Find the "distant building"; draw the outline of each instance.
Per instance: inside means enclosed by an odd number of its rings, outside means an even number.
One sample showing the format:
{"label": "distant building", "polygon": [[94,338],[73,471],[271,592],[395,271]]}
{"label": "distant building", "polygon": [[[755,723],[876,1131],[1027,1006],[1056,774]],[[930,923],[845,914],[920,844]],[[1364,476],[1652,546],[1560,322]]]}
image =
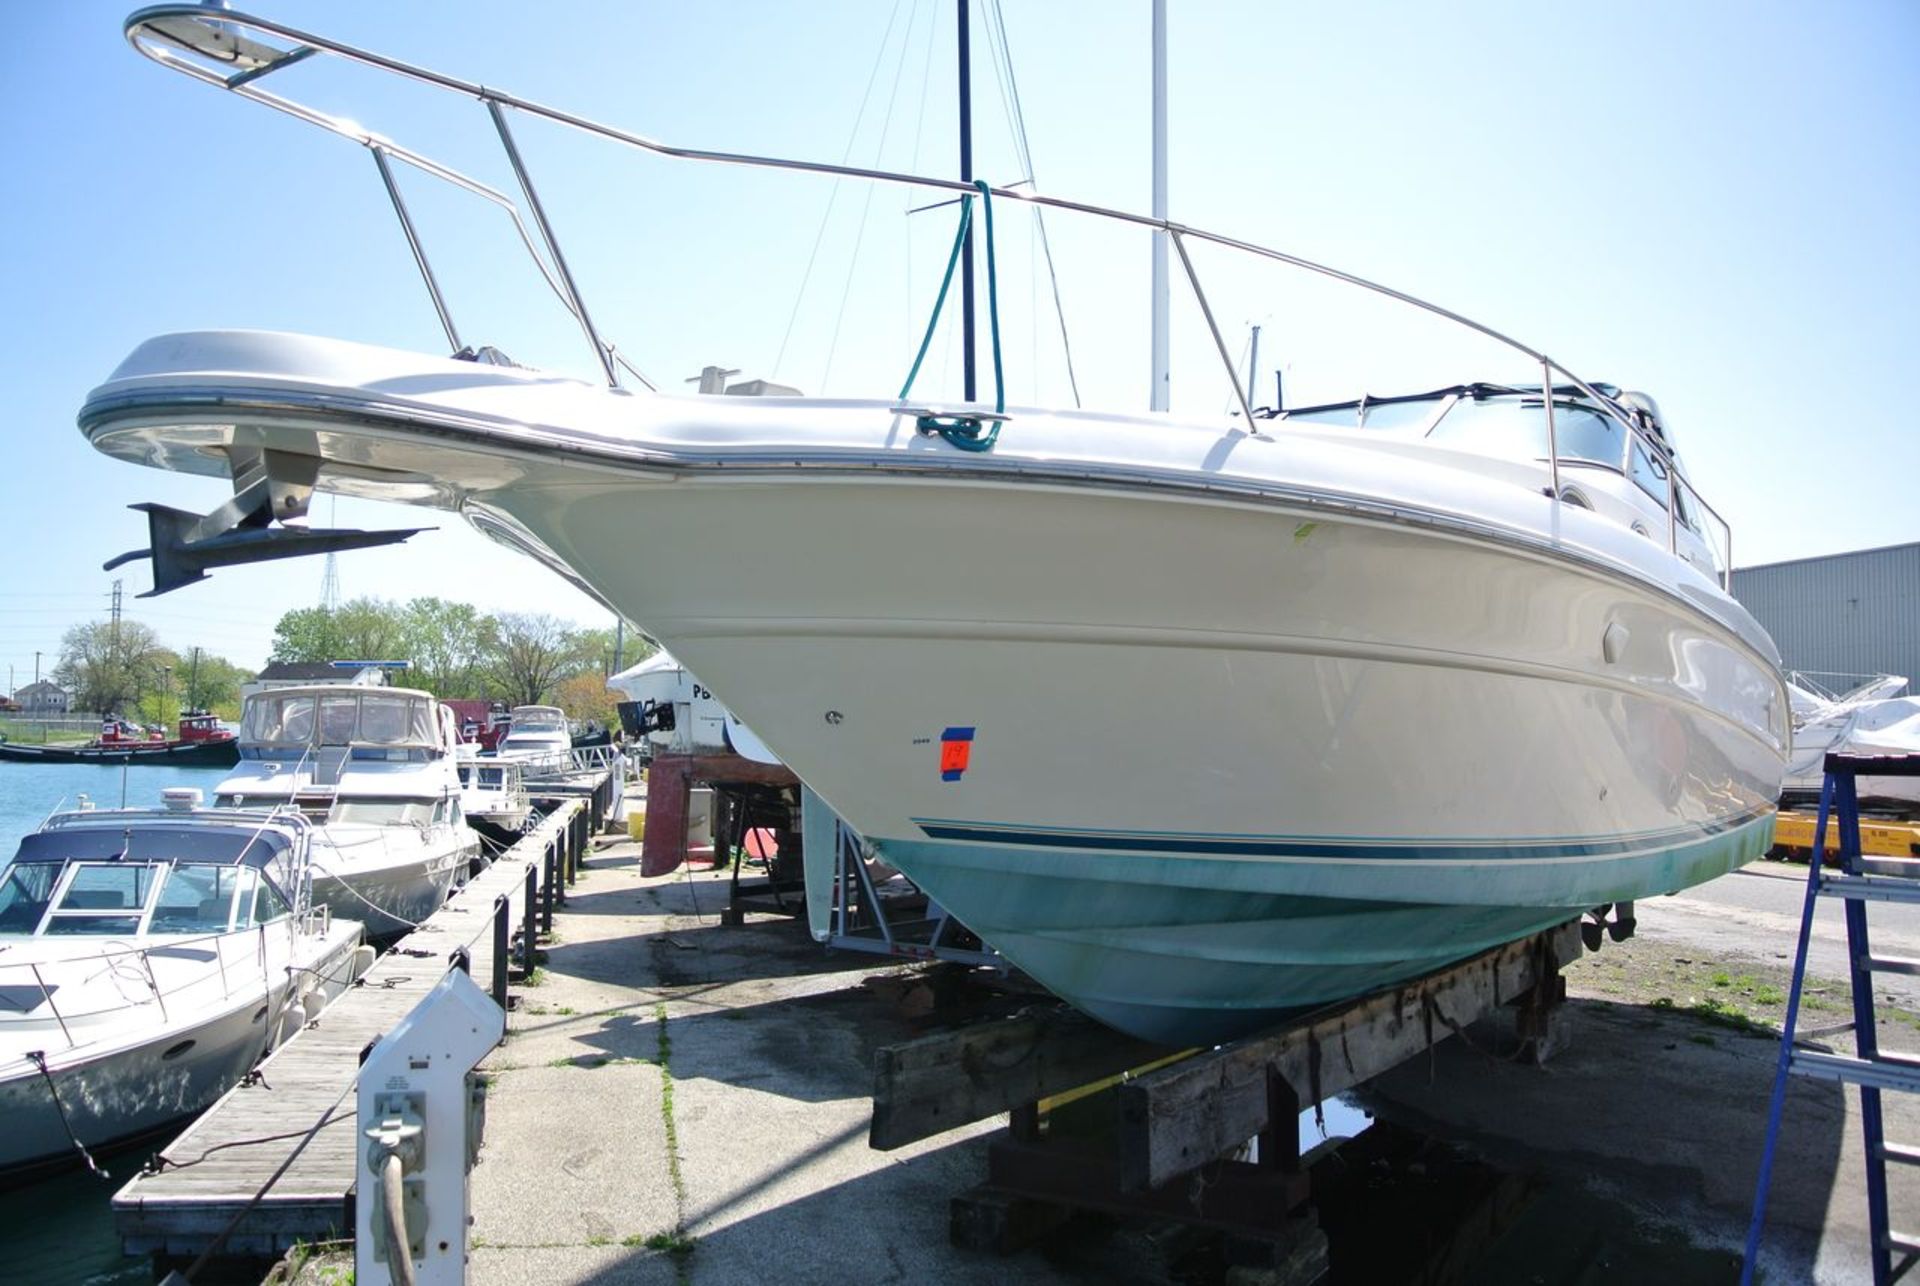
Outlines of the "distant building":
{"label": "distant building", "polygon": [[[1920,542],[1735,569],[1732,593],[1770,633],[1781,652],[1783,668],[1811,673],[1830,689],[1845,685],[1845,678],[1898,673],[1920,687]],[[1838,676],[1837,684],[1821,676]]]}
{"label": "distant building", "polygon": [[70,710],[71,698],[69,693],[51,680],[40,680],[17,688],[13,695],[23,712],[34,714],[65,714]]}

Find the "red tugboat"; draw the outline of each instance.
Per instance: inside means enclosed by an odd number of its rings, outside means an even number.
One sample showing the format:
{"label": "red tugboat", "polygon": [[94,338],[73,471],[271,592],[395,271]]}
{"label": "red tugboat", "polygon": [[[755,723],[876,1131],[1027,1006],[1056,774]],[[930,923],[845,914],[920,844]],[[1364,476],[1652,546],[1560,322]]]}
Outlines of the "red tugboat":
{"label": "red tugboat", "polygon": [[43,763],[162,764],[222,767],[238,764],[238,742],[235,734],[222,728],[217,717],[206,711],[184,711],[179,720],[177,737],[170,739],[157,730],[149,731],[112,715],[103,721],[101,733],[93,742],[77,746],[29,746],[0,739],[0,760]]}

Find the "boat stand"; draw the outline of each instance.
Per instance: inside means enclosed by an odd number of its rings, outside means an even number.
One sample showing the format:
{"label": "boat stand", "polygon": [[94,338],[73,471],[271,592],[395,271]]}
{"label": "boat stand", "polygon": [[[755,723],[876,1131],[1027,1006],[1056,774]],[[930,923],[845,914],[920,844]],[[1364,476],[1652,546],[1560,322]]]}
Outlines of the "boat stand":
{"label": "boat stand", "polygon": [[1022,1249],[1079,1210],[1170,1220],[1226,1233],[1229,1258],[1269,1270],[1277,1282],[1309,1282],[1325,1268],[1325,1241],[1307,1204],[1311,1193],[1297,1145],[1300,1110],[1364,1083],[1506,1006],[1514,1007],[1525,1052],[1540,1058],[1564,1040],[1557,1018],[1565,993],[1559,970],[1582,954],[1578,924],[1572,921],[1384,991],[1304,1014],[1294,1021],[1207,1051],[1169,1049],[1115,1033],[1062,1006],[1029,1009],[1006,1019],[946,1031],[877,1051],[870,1146],[887,1151],[1005,1111],[1009,1125],[988,1143],[988,1180],[952,1201],[950,1234],[956,1244],[1003,1253]]}
{"label": "boat stand", "polygon": [[[791,787],[764,783],[713,783],[712,833],[715,862],[730,861],[729,901],[721,916],[723,925],[741,926],[749,912],[795,916],[805,914],[804,887],[798,856],[797,804]],[[774,836],[773,852],[754,853],[753,831],[769,832]],[[751,862],[763,867],[764,876],[742,879],[742,871]]]}
{"label": "boat stand", "polygon": [[917,886],[902,894],[882,895],[872,876],[859,835],[842,821],[835,826],[836,860],[828,948],[925,961],[940,961],[1005,970],[1010,968],[1004,957],[983,943]]}

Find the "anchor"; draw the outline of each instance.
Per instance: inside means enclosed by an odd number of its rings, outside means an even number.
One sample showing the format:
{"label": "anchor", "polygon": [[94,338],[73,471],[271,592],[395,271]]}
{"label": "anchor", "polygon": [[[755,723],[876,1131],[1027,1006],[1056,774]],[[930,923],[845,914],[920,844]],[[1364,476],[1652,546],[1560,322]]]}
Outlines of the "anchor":
{"label": "anchor", "polygon": [[148,515],[149,547],[125,552],[102,565],[106,571],[140,558],[151,558],[154,587],[138,597],[154,597],[205,579],[210,568],[305,556],[398,543],[427,528],[370,531],[350,528],[309,528],[304,525],[321,462],[317,457],[264,448],[230,447],[234,496],[209,514],[201,515],[150,502],[129,506]]}

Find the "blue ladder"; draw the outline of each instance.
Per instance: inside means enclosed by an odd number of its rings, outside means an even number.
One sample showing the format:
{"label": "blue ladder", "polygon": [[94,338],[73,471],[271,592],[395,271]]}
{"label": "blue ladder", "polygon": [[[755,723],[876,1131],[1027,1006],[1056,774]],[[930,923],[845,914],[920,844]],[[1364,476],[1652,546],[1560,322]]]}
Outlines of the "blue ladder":
{"label": "blue ladder", "polygon": [[[1866,905],[1870,901],[1920,903],[1920,859],[1863,856],[1860,833],[1856,776],[1920,776],[1920,755],[1874,756],[1827,755],[1792,980],[1769,1107],[1766,1137],[1744,1255],[1742,1286],[1753,1283],[1789,1074],[1807,1075],[1859,1085],[1864,1136],[1874,1286],[1886,1286],[1920,1261],[1920,1239],[1890,1229],[1885,1171],[1888,1161],[1920,1166],[1920,1146],[1888,1143],[1884,1140],[1881,1090],[1920,1092],[1920,1058],[1879,1050],[1874,1012],[1872,975],[1877,972],[1920,975],[1920,960],[1872,955],[1869,944]],[[1853,1018],[1849,1025],[1855,1037],[1856,1055],[1850,1056],[1799,1047],[1795,1036],[1815,909],[1822,894],[1844,899]],[[1839,873],[1828,873],[1823,862],[1828,821],[1837,814]]]}

